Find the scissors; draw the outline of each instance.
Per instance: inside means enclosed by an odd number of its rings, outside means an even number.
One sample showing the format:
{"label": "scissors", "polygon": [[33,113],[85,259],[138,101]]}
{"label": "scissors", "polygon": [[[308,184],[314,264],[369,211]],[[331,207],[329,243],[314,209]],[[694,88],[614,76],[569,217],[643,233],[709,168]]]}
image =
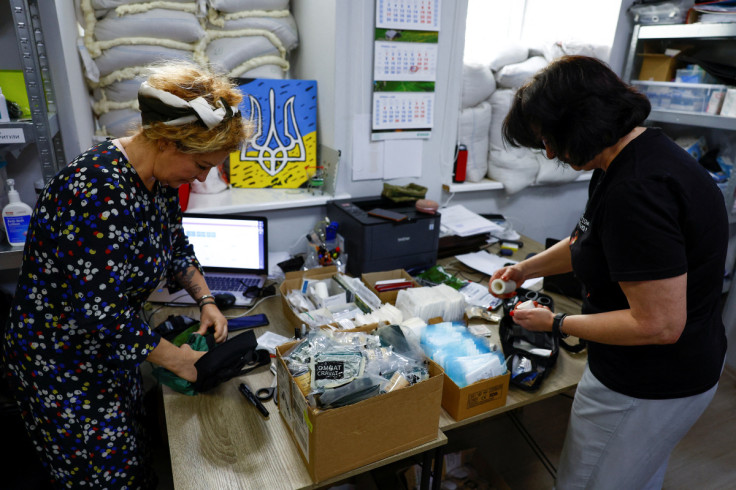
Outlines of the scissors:
{"label": "scissors", "polygon": [[269,370],[273,373],[274,377],[272,382],[270,386],[268,387],[261,388],[256,391],[256,395],[260,401],[267,401],[273,398],[275,401],[274,395],[277,384],[276,371],[276,365],[272,362]]}

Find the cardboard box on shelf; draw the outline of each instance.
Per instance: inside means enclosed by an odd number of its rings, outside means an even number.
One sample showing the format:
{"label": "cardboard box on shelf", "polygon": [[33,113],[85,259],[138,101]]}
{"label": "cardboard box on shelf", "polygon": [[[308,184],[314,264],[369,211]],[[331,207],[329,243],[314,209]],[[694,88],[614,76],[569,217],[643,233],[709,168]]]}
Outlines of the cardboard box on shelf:
{"label": "cardboard box on shelf", "polygon": [[376,288],[376,283],[380,281],[398,279],[403,279],[412,284],[412,287],[420,287],[419,283],[409,274],[403,269],[394,269],[394,270],[379,272],[368,273],[362,274],[361,278],[368,288],[376,294],[383,303],[388,303],[395,305],[396,300],[399,290],[379,291]]}
{"label": "cardboard box on shelf", "polygon": [[373,397],[355,404],[333,409],[319,410],[309,406],[296,381],[291,375],[282,356],[297,343],[291,342],[277,347],[278,404],[281,415],[286,423],[313,481],[319,482],[401,452],[435,440],[438,435],[440,408],[442,394],[443,370],[430,360],[430,378],[409,387]]}
{"label": "cardboard box on shelf", "polygon": [[638,78],[639,80],[648,81],[660,81],[667,82],[673,80],[677,63],[677,58],[664,54],[644,53],[639,55],[643,58]]}

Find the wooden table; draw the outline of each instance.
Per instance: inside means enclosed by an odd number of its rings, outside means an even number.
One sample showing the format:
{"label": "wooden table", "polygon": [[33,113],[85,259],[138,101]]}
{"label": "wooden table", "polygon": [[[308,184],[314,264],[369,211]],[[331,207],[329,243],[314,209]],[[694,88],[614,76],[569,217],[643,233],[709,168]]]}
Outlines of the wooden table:
{"label": "wooden table", "polygon": [[[233,379],[206,393],[191,397],[177,393],[167,387],[163,386],[163,400],[174,484],[177,489],[221,488],[226,489],[310,489],[322,487],[394,462],[423,453],[426,463],[433,450],[447,444],[445,432],[469,424],[530,404],[575,387],[580,379],[586,360],[585,354],[572,355],[561,350],[556,366],[548,376],[539,392],[529,393],[514,388],[510,388],[505,406],[459,422],[441,409],[437,440],[322,482],[312,481],[274,401],[264,402],[271,415],[266,419],[242,397],[236,386],[243,381],[254,390],[271,385],[273,377],[266,365],[242,377]],[[263,301],[248,313],[266,313],[271,325],[255,329],[256,338],[269,330],[288,337],[293,335],[293,327],[285,322],[279,297],[272,297]],[[156,325],[172,313],[198,317],[196,308],[173,308],[167,307],[154,312],[151,324]],[[571,313],[579,311],[579,307],[565,298],[549,294],[555,298],[556,310]],[[526,246],[517,253],[522,259],[527,253],[541,250],[541,245],[526,239]],[[228,310],[225,316],[234,316],[244,310]],[[461,268],[466,266],[454,264],[446,259],[443,264]],[[463,275],[479,274],[468,269]]]}

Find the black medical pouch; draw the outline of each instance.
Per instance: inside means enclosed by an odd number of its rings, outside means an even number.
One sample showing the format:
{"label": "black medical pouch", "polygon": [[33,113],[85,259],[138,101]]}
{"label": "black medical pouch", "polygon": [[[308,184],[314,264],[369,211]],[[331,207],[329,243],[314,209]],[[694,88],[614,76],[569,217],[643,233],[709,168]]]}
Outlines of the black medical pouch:
{"label": "black medical pouch", "polygon": [[[535,291],[519,288],[516,296],[503,302],[503,316],[499,326],[499,335],[504,355],[507,359],[507,367],[511,373],[510,384],[526,391],[537,391],[557,360],[560,346],[558,338],[550,332],[535,332],[529,331],[513,322],[510,312],[520,303],[530,300],[536,301],[539,305],[549,307],[554,313],[554,303],[552,298],[546,295]],[[538,352],[534,352],[535,348],[549,350],[550,355],[543,355]]]}
{"label": "black medical pouch", "polygon": [[257,341],[253,330],[247,330],[218,345],[214,346],[194,364],[197,371],[197,379],[192,387],[198,392],[205,392],[234,377],[242,375],[260,366],[270,364],[270,356],[268,351],[264,349],[257,349]]}

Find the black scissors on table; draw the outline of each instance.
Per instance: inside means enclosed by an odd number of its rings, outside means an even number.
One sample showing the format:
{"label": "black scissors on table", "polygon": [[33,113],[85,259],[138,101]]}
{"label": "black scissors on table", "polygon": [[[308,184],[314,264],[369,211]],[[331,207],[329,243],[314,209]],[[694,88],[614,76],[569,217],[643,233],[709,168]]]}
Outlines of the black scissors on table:
{"label": "black scissors on table", "polygon": [[275,364],[272,361],[270,368],[270,370],[274,375],[272,383],[269,387],[261,388],[256,391],[256,395],[260,401],[267,401],[273,398],[276,403],[276,398],[274,397],[275,391],[277,385],[276,370]]}

